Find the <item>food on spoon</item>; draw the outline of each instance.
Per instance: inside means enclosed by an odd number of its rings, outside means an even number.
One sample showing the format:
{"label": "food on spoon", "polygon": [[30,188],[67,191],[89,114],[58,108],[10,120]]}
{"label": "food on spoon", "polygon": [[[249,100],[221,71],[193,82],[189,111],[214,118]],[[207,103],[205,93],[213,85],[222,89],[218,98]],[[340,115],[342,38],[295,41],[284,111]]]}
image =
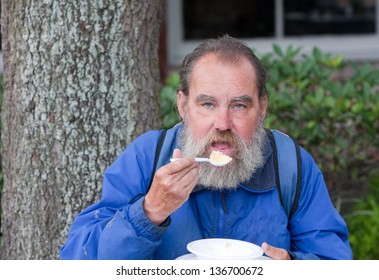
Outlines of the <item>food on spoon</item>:
{"label": "food on spoon", "polygon": [[210,160],[215,163],[224,164],[225,164],[229,163],[232,159],[232,158],[218,151],[212,151],[212,153],[210,155]]}

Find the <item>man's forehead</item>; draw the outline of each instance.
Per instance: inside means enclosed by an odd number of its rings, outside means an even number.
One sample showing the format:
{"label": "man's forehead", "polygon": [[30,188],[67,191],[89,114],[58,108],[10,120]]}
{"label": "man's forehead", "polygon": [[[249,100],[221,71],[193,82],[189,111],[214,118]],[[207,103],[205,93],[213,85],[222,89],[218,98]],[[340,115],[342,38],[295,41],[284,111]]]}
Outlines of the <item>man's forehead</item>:
{"label": "man's forehead", "polygon": [[211,53],[204,54],[204,55],[197,60],[194,64],[193,69],[205,66],[211,64],[218,64],[226,66],[241,67],[245,67],[247,66],[255,71],[255,70],[249,59],[242,55],[236,56],[235,55],[234,59],[229,59],[224,56],[220,54],[211,52]]}
{"label": "man's forehead", "polygon": [[217,82],[221,84],[226,84],[233,83],[236,75],[240,78],[249,80],[254,81],[256,80],[256,72],[254,68],[248,59],[243,57],[237,61],[229,62],[221,61],[214,55],[208,55],[199,59],[195,64],[191,72],[189,82],[190,87],[194,83],[212,83]]}

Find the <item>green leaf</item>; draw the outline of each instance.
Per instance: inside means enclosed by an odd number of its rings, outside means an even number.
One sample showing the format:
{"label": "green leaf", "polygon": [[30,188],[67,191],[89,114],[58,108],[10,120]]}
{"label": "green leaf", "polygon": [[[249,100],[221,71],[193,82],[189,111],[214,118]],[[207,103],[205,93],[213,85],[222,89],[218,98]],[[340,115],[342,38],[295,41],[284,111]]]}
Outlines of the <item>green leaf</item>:
{"label": "green leaf", "polygon": [[314,49],[313,47],[313,53],[312,51],[313,56],[317,59],[321,59],[322,55],[323,56],[319,48],[315,47]]}
{"label": "green leaf", "polygon": [[282,50],[280,46],[276,44],[273,44],[273,49],[275,54],[279,56],[281,58],[284,56]]}
{"label": "green leaf", "polygon": [[343,88],[342,95],[343,96],[352,96],[356,95],[356,91],[354,86],[352,82],[348,81],[344,86]]}
{"label": "green leaf", "polygon": [[343,61],[343,57],[340,53],[338,56],[331,60],[331,66],[334,68],[338,68],[340,65],[341,67],[341,65]]}
{"label": "green leaf", "polygon": [[166,84],[171,87],[177,88],[179,86],[180,82],[180,78],[178,73],[175,72],[173,73],[167,77],[167,79]]}
{"label": "green leaf", "polygon": [[354,104],[352,108],[352,112],[357,113],[359,113],[363,111],[364,107],[363,103],[359,102],[355,104]]}
{"label": "green leaf", "polygon": [[324,100],[326,106],[330,108],[334,108],[334,107],[336,103],[336,102],[335,98],[331,97],[332,96],[327,96]]}
{"label": "green leaf", "polygon": [[320,104],[322,101],[324,97],[324,90],[323,88],[319,88],[319,90],[318,88],[315,95],[315,99],[316,103]]}

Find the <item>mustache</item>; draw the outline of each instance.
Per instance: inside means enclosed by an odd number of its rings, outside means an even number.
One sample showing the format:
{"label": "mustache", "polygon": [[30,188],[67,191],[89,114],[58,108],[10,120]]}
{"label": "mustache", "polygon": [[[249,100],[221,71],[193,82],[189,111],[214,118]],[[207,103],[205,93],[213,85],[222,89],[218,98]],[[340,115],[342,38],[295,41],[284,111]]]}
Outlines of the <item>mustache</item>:
{"label": "mustache", "polygon": [[209,156],[209,154],[205,154],[210,152],[212,146],[215,145],[219,144],[223,145],[227,145],[234,149],[236,153],[234,156],[235,159],[239,158],[242,146],[245,146],[241,138],[230,131],[221,131],[217,130],[211,133],[204,139],[202,152],[202,156]]}
{"label": "mustache", "polygon": [[234,135],[231,131],[220,131],[216,130],[211,134],[209,139],[208,141],[208,145],[217,144],[227,144],[233,147],[235,147],[237,144],[238,140],[238,136]]}

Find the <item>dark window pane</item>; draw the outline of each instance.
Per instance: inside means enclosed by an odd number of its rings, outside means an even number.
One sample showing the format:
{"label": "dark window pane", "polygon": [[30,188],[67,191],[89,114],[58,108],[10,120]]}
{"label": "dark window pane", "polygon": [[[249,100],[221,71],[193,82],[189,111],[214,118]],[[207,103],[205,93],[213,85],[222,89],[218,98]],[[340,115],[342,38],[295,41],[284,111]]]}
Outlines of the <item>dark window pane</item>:
{"label": "dark window pane", "polygon": [[285,18],[284,36],[314,35],[331,34],[335,35],[352,34],[376,34],[376,0],[284,0],[284,20]]}
{"label": "dark window pane", "polygon": [[183,0],[184,35],[185,39],[204,39],[218,36],[224,34],[228,34],[235,37],[244,38],[273,37],[275,24],[274,17],[274,0],[227,0],[223,1],[217,0]]}

